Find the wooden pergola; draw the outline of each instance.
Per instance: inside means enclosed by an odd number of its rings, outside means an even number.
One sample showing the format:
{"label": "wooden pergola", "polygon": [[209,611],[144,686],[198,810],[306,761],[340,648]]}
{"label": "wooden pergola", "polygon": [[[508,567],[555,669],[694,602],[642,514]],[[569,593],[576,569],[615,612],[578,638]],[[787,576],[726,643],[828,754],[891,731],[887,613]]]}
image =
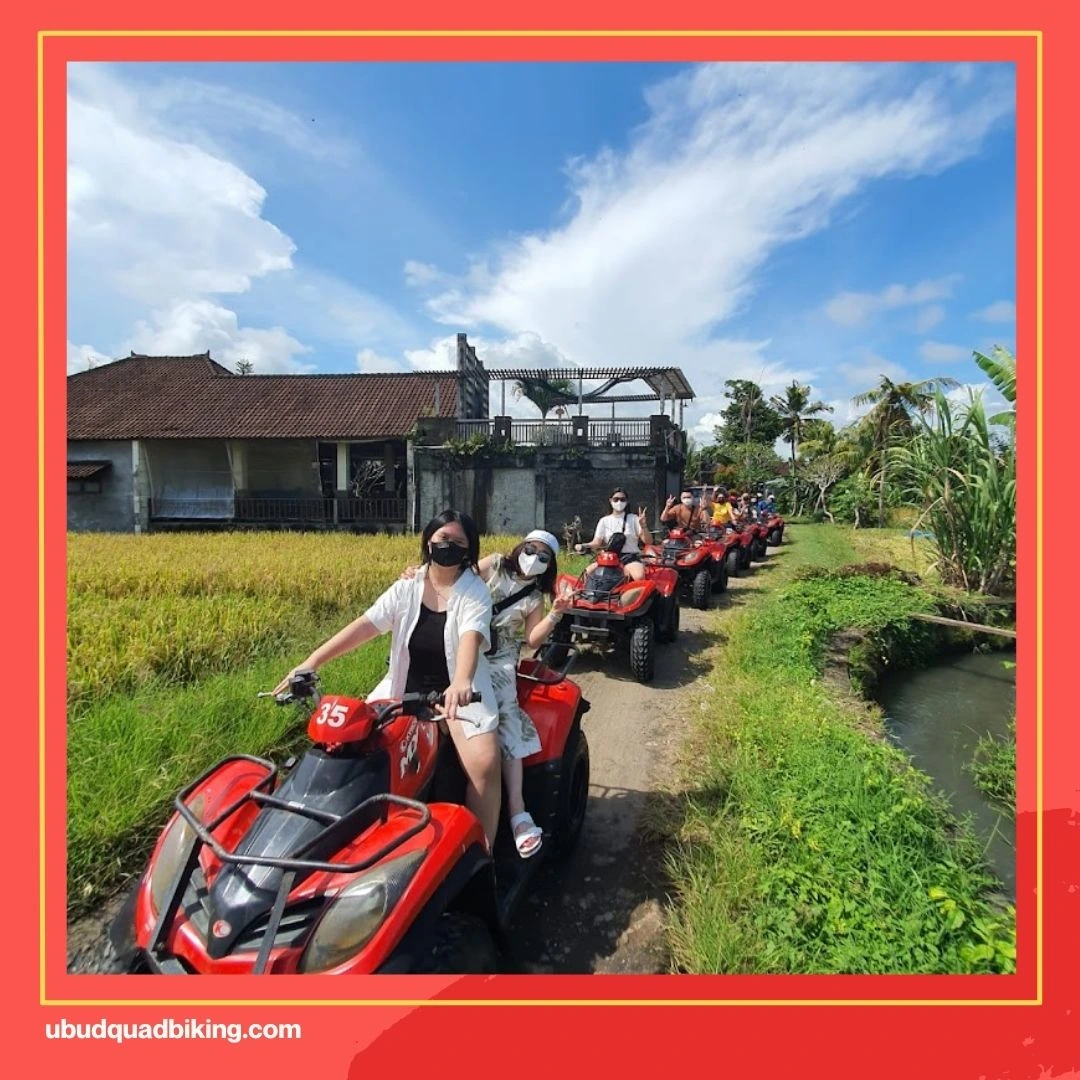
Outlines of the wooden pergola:
{"label": "wooden pergola", "polygon": [[[485,369],[489,380],[501,381],[502,387],[501,411],[506,412],[505,394],[507,381],[543,389],[555,399],[567,405],[577,404],[580,415],[585,404],[612,404],[612,418],[616,404],[660,401],[662,413],[670,399],[674,420],[675,402],[679,405],[678,423],[682,426],[684,403],[696,397],[681,369],[674,367],[567,367],[556,368]],[[620,386],[635,381],[644,381],[652,392],[645,394],[615,394],[611,392]],[[577,383],[577,395],[556,384],[563,382]],[[585,392],[584,381],[599,381],[601,385]]]}

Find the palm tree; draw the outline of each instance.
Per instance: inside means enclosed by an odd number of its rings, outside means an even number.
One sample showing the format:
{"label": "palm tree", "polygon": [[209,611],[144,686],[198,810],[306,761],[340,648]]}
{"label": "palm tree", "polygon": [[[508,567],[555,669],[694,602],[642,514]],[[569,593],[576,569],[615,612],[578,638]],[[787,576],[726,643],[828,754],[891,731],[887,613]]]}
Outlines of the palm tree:
{"label": "palm tree", "polygon": [[896,383],[886,376],[881,374],[879,384],[870,390],[851,399],[855,405],[871,405],[872,409],[867,417],[873,436],[874,460],[878,467],[879,507],[878,524],[883,526],[886,482],[886,459],[885,450],[889,444],[899,437],[911,434],[913,430],[912,412],[924,415],[933,410],[936,394],[945,390],[957,388],[960,384],[952,378],[935,377],[917,382]]}
{"label": "palm tree", "polygon": [[546,428],[546,417],[548,413],[564,405],[567,398],[573,395],[573,383],[567,379],[558,379],[524,378],[515,383],[512,392],[516,400],[524,397],[535,405],[541,411],[542,427]]}
{"label": "palm tree", "polygon": [[798,445],[802,435],[805,421],[821,413],[834,411],[831,406],[819,401],[809,402],[811,387],[794,382],[786,388],[784,396],[773,396],[769,402],[779,415],[783,425],[782,439],[791,445],[792,509],[792,514],[797,514],[798,487],[797,464]]}

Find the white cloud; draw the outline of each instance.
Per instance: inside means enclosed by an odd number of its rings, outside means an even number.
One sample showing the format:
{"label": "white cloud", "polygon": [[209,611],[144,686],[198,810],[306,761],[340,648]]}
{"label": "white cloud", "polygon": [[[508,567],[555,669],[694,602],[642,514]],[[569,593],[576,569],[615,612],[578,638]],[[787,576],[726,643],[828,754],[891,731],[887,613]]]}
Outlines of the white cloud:
{"label": "white cloud", "polygon": [[406,369],[402,361],[380,355],[370,348],[366,348],[359,351],[356,358],[357,367],[361,372],[366,373],[400,372]]}
{"label": "white cloud", "polygon": [[990,322],[1014,322],[1016,317],[1015,304],[1008,300],[1000,300],[978,311],[972,313],[971,318],[979,321]]}
{"label": "white cloud", "polygon": [[439,270],[433,265],[413,260],[407,260],[404,266],[404,272],[406,284],[411,287],[425,287],[438,281],[442,276]]}
{"label": "white cloud", "polygon": [[[264,215],[267,190],[216,145],[216,134],[254,126],[290,151],[316,162],[338,164],[349,158],[345,144],[308,131],[305,120],[268,101],[205,83],[168,81],[147,89],[97,65],[73,65],[69,81],[68,149],[69,295],[78,309],[107,310],[119,326],[110,347],[129,335],[139,352],[210,352],[225,362],[247,356],[262,372],[309,370],[297,357],[311,351],[302,338],[324,340],[352,346],[398,350],[417,338],[412,325],[384,301],[338,278],[295,262],[296,243]],[[245,307],[269,313],[275,325],[259,327],[229,308],[228,295],[246,295]]]}
{"label": "white cloud", "polygon": [[125,119],[122,113],[73,93],[68,98],[68,242],[73,278],[89,277],[144,305],[162,305],[184,296],[247,292],[255,278],[291,267],[295,244],[261,214],[267,192],[241,169],[192,145],[169,138]]}
{"label": "white cloud", "polygon": [[67,345],[67,373],[71,374],[84,371],[112,362],[113,358],[106,356],[90,345],[76,345],[68,340]]}
{"label": "white cloud", "polygon": [[972,350],[967,347],[931,341],[921,343],[919,351],[923,359],[933,363],[953,363],[963,361],[971,358]]}
{"label": "white cloud", "polygon": [[945,309],[939,305],[931,305],[920,310],[916,316],[915,327],[916,333],[922,334],[927,332],[945,319]]}
{"label": "white cloud", "polygon": [[[842,292],[827,303],[825,309],[826,313],[833,322],[845,326],[863,325],[883,311],[922,304],[930,301],[950,297],[955,286],[961,279],[961,274],[952,274],[936,280],[924,280],[912,286],[893,284],[877,292]],[[928,309],[932,312],[941,310],[942,318],[944,314],[941,307]]]}
{"label": "white cloud", "polygon": [[705,445],[714,441],[714,429],[723,423],[723,416],[721,412],[708,412],[701,415],[693,427],[689,429],[689,433],[699,445]]}
{"label": "white cloud", "polygon": [[860,393],[871,388],[879,382],[882,376],[889,378],[894,382],[901,382],[909,379],[908,373],[899,365],[866,348],[858,350],[859,360],[855,362],[842,362],[836,365],[836,371],[846,382],[857,388],[856,392]]}
{"label": "white cloud", "polygon": [[314,365],[300,363],[296,357],[312,351],[280,327],[265,329],[241,327],[235,313],[208,300],[180,302],[167,309],[153,312],[149,321],[140,321],[127,347],[136,352],[151,355],[191,355],[209,350],[213,358],[233,370],[239,360],[252,362],[255,374],[296,373],[313,370]]}
{"label": "white cloud", "polygon": [[[714,341],[709,335],[740,310],[758,287],[763,264],[777,248],[826,227],[836,207],[877,179],[936,172],[974,152],[990,126],[1011,112],[1011,77],[958,104],[952,69],[930,67],[934,74],[911,86],[911,70],[888,65],[764,64],[703,65],[653,86],[646,95],[650,114],[623,151],[606,150],[568,165],[570,199],[561,225],[512,239],[430,301],[430,311],[443,322],[487,334],[491,328],[509,337],[529,331],[552,343],[571,361],[592,364],[667,364],[682,367],[699,395],[717,391],[727,377],[755,378],[764,367],[778,383],[790,382],[792,365],[746,342]],[[954,278],[901,288],[900,302],[924,305],[949,294]],[[689,416],[692,426],[705,410],[696,407]]]}

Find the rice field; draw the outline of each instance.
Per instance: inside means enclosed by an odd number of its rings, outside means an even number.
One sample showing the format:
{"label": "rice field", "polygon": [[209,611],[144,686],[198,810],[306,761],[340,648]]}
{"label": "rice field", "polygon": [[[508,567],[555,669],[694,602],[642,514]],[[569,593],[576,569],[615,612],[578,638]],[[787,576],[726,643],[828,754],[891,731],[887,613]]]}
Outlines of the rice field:
{"label": "rice field", "polygon": [[[303,725],[293,712],[255,695],[271,688],[316,646],[362,612],[420,554],[418,537],[274,533],[150,534],[70,534],[68,538],[68,901],[73,913],[91,906],[141,868],[176,792],[221,757],[236,752],[275,756],[296,748],[303,740]],[[384,637],[324,668],[323,684],[345,694],[364,695],[385,671],[388,641]],[[518,538],[484,537],[482,553],[510,549]]]}

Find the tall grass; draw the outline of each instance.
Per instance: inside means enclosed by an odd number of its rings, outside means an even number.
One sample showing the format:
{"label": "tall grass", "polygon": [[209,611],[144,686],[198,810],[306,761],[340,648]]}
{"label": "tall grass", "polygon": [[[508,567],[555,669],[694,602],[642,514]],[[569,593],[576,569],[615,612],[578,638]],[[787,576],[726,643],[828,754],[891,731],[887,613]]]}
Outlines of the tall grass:
{"label": "tall grass", "polygon": [[922,508],[916,527],[930,531],[936,554],[935,565],[944,584],[995,595],[1007,585],[1015,567],[1016,521],[1016,477],[1014,453],[994,441],[981,397],[972,394],[966,404],[957,406],[938,391],[932,412],[916,418],[916,429],[910,440],[889,450],[889,459],[895,476],[903,485],[908,498]]}

